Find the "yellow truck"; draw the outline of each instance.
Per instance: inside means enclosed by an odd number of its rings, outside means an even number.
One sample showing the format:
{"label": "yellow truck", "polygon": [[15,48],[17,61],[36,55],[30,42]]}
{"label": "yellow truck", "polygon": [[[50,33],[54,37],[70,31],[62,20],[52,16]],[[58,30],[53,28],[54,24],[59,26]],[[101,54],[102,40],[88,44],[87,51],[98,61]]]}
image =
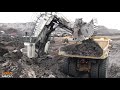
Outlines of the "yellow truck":
{"label": "yellow truck", "polygon": [[59,50],[59,55],[61,55],[67,57],[67,60],[64,61],[66,61],[64,65],[63,71],[67,74],[74,76],[78,76],[80,72],[87,72],[90,77],[93,78],[106,78],[107,76],[107,66],[109,50],[110,44],[109,44],[111,40],[107,37],[103,36],[95,36],[91,37],[94,41],[98,43],[98,45],[102,48],[103,52],[103,54],[99,57],[87,56],[83,56],[77,55],[67,54],[66,52],[61,49],[63,48],[62,46]]}

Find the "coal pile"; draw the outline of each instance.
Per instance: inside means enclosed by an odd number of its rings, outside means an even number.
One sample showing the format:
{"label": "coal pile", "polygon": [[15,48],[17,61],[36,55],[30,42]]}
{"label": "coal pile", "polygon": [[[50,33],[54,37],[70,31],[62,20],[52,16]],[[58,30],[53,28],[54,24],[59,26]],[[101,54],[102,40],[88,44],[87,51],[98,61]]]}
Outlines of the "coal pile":
{"label": "coal pile", "polygon": [[90,39],[86,40],[85,40],[81,43],[83,44],[74,44],[66,46],[62,48],[61,49],[61,50],[67,52],[65,53],[75,55],[88,56],[93,56],[98,57],[102,55],[103,54],[103,50],[102,49],[94,40]]}

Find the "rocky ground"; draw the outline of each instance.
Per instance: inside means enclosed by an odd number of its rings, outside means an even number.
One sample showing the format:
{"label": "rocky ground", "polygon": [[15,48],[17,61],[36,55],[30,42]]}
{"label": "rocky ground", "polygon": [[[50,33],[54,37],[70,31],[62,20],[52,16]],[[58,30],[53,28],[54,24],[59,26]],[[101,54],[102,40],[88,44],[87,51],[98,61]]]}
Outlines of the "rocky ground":
{"label": "rocky ground", "polygon": [[[5,39],[3,43],[2,41],[0,44],[3,47],[0,47],[1,51],[2,55],[1,53],[0,60],[0,77],[2,78],[3,71],[4,72],[11,72],[13,73],[12,77],[15,78],[61,78],[70,77],[68,76],[63,73],[59,71],[59,66],[61,62],[63,59],[64,58],[57,55],[59,44],[57,47],[57,43],[53,44],[51,44],[49,52],[50,54],[42,56],[39,58],[29,59],[25,54],[24,56],[20,50],[20,48],[18,48],[20,44],[17,46],[11,46],[16,43],[16,41],[11,44],[6,44],[6,45],[4,44],[8,42],[5,42]],[[8,48],[5,47],[13,47],[12,49]],[[4,46],[4,50],[3,48]]]}

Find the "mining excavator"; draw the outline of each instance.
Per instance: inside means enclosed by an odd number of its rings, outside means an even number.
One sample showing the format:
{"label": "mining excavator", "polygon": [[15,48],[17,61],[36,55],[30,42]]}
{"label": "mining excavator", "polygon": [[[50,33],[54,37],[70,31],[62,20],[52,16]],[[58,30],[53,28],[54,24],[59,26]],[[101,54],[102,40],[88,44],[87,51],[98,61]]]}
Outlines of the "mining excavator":
{"label": "mining excavator", "polygon": [[20,50],[30,58],[39,57],[40,57],[46,53],[49,47],[50,42],[49,39],[50,36],[52,32],[56,30],[56,28],[61,28],[69,32],[73,35],[73,39],[75,43],[75,44],[79,44],[84,41],[87,40],[92,39],[100,46],[103,51],[102,55],[98,57],[99,56],[89,56],[75,55],[66,53],[66,51],[63,51],[62,46],[59,50],[58,56],[59,55],[61,55],[67,57],[67,59],[63,67],[62,71],[67,74],[74,76],[78,76],[80,73],[81,72],[86,72],[93,78],[105,78],[106,76],[106,64],[108,60],[108,55],[109,51],[108,46],[109,48],[109,43],[110,39],[106,37],[99,36],[95,36],[94,34],[95,30],[94,20],[92,19],[89,23],[83,22],[82,18],[78,19],[76,19],[74,23],[73,23],[66,18],[62,15],[57,13],[41,13],[39,17],[37,19],[36,24],[30,36],[30,37],[29,41],[24,43],[25,48],[24,48]]}

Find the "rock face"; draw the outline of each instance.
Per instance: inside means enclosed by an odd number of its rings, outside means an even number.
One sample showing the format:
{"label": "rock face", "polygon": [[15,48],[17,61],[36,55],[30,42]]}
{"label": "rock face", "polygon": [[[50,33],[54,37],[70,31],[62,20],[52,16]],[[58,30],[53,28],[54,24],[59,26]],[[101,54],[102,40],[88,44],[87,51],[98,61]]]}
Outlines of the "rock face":
{"label": "rock face", "polygon": [[89,39],[84,41],[83,40],[82,44],[74,44],[63,47],[62,50],[66,52],[68,54],[76,55],[87,56],[94,56],[98,57],[102,55],[103,51],[99,45],[94,41],[91,39]]}

